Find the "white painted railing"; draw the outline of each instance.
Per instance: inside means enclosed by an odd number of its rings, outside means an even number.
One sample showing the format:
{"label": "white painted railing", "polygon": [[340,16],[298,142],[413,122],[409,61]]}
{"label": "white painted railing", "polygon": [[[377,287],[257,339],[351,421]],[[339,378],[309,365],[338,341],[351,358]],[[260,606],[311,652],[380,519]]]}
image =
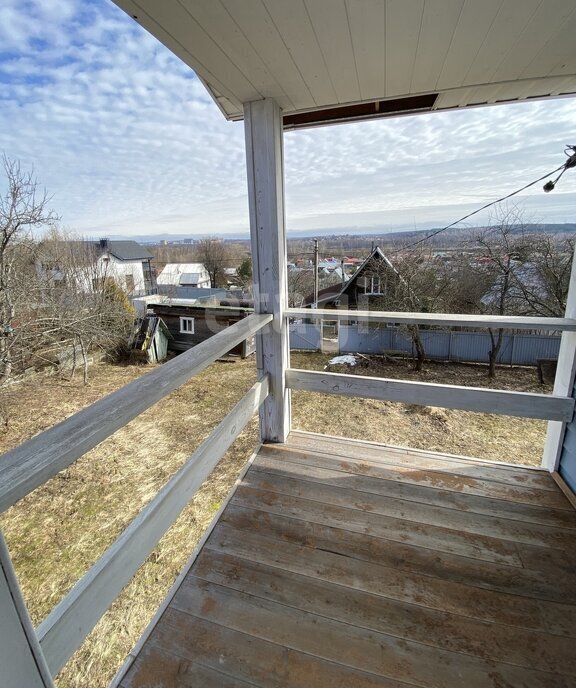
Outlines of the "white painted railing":
{"label": "white painted railing", "polygon": [[332,321],[350,320],[364,322],[383,322],[410,325],[437,325],[467,327],[519,329],[553,331],[576,331],[576,319],[518,316],[477,315],[432,313],[388,312],[384,311],[328,309],[290,308],[285,310],[285,316],[289,318],[325,319]]}
{"label": "white painted railing", "polygon": [[[46,675],[46,666],[53,677],[62,668],[148,556],[267,397],[270,389],[269,378],[265,376],[255,384],[178,471],[38,627],[34,637],[22,631],[31,627],[18,590],[6,549],[0,549],[0,563],[8,581],[6,590],[0,584],[1,637],[22,637],[22,656],[29,659],[14,667],[12,686],[28,685],[50,686],[50,677]],[[111,394],[59,424],[0,457],[0,510],[4,510],[74,461],[138,415],[194,376],[246,338],[253,335],[273,319],[269,314],[254,314],[219,333],[169,362]],[[7,654],[9,646],[0,647],[0,665],[13,660]]]}
{"label": "white painted railing", "polygon": [[[293,389],[400,402],[421,405],[565,422],[569,422],[573,417],[575,403],[573,397],[437,384],[302,370],[289,368],[286,372],[286,387]],[[576,332],[576,320],[568,318],[552,318],[513,316],[495,316],[423,313],[290,308],[285,311],[286,318],[297,318],[383,322],[410,325],[434,325],[562,331]]]}

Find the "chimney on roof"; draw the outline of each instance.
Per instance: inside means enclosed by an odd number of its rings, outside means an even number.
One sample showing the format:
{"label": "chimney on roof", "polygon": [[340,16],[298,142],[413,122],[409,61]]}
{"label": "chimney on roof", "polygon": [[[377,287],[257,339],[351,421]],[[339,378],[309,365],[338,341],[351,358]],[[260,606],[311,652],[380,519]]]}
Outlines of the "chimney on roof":
{"label": "chimney on roof", "polygon": [[109,239],[107,238],[102,238],[99,240],[100,248],[104,251],[108,251],[109,249]]}

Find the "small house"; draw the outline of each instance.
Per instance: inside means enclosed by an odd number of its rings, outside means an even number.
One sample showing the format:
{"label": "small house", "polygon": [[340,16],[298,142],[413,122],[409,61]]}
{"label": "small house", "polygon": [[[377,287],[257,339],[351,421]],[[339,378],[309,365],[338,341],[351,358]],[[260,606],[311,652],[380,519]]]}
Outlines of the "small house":
{"label": "small house", "polygon": [[36,263],[37,275],[47,284],[62,284],[72,281],[77,289],[84,292],[94,291],[102,281],[112,279],[132,298],[152,293],[156,286],[151,266],[153,255],[136,241],[128,240],[117,241],[104,238],[97,241],[48,241],[43,243],[40,256]]}
{"label": "small house", "polygon": [[[406,286],[401,277],[388,258],[377,245],[348,280],[339,284],[334,284],[319,291],[318,296],[318,308],[335,308],[344,307],[354,310],[368,310],[375,307],[380,310],[389,310],[398,305],[399,296]],[[314,302],[314,295],[310,294],[304,301],[304,306],[311,306]]]}
{"label": "small house", "polygon": [[[217,333],[238,322],[253,313],[253,308],[237,305],[228,306],[216,305],[204,305],[194,301],[187,303],[185,299],[177,299],[147,304],[148,312],[162,319],[170,332],[169,349],[175,352],[181,352],[191,348],[208,339]],[[234,347],[229,353],[244,358],[253,353],[255,349],[255,342],[253,336]]]}
{"label": "small house", "polygon": [[202,263],[167,263],[157,278],[158,285],[175,287],[210,288],[211,284],[210,274]]}

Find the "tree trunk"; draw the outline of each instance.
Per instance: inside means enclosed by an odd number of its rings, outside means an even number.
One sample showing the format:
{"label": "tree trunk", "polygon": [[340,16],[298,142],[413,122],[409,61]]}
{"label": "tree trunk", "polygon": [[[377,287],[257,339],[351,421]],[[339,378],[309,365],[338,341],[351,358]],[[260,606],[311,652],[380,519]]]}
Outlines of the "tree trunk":
{"label": "tree trunk", "polygon": [[81,349],[83,364],[83,380],[85,385],[89,384],[88,383],[88,347],[86,346],[82,337],[79,337],[79,341]]}
{"label": "tree trunk", "polygon": [[498,355],[502,345],[503,337],[503,329],[498,329],[496,336],[494,332],[490,327],[489,332],[492,346],[489,352],[489,371],[488,373],[490,378],[494,378],[496,375],[496,363]]}
{"label": "tree trunk", "polygon": [[419,332],[419,328],[416,324],[410,327],[413,342],[416,350],[415,370],[419,372],[423,369],[426,354],[423,342]]}

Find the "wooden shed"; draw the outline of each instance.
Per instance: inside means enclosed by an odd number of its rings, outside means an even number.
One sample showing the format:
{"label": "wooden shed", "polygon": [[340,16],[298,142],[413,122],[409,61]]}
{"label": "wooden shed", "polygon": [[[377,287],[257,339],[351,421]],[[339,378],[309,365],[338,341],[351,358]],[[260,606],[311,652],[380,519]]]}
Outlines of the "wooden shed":
{"label": "wooden shed", "polygon": [[[186,305],[167,302],[168,303],[149,304],[148,309],[161,319],[166,325],[170,335],[168,345],[169,349],[175,352],[185,351],[212,337],[213,335],[242,320],[253,312],[253,308],[230,306],[222,306]],[[244,358],[253,353],[255,349],[255,340],[253,335],[232,348],[228,353]]]}
{"label": "wooden shed", "polygon": [[158,363],[164,361],[167,357],[169,346],[169,342],[173,337],[162,318],[155,316],[148,315],[143,318],[139,319],[137,323],[137,330],[132,347],[135,352],[139,353],[143,356],[151,363]]}

